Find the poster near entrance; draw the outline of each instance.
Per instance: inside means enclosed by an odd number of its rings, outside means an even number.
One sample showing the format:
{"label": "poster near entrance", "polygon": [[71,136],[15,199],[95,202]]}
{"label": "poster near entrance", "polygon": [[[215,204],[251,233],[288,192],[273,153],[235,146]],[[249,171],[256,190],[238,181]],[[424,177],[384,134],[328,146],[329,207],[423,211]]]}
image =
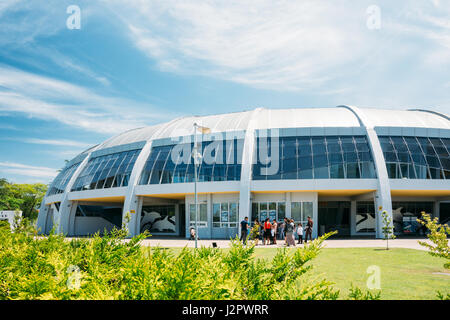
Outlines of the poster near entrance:
{"label": "poster near entrance", "polygon": [[140,228],[141,229],[141,233],[147,230],[152,234],[171,234],[175,235],[177,232],[177,221],[176,216],[175,205],[157,205],[153,206],[143,206],[142,208]]}

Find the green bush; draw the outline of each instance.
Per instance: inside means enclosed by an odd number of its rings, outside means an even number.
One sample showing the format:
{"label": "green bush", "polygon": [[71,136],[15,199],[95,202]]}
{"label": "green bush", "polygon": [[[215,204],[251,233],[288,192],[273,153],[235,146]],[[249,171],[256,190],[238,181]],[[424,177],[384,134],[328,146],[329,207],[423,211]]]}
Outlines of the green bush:
{"label": "green bush", "polygon": [[330,234],[326,235],[295,251],[280,249],[271,261],[254,258],[254,246],[244,246],[237,239],[233,240],[230,250],[226,251],[215,248],[202,248],[195,250],[184,248],[178,255],[159,247],[142,249],[141,242],[148,234],[142,234],[129,240],[125,239],[127,230],[114,230],[102,238],[97,234],[90,238],[69,240],[60,235],[51,234],[47,237],[38,237],[36,231],[25,220],[12,232],[4,225],[0,226],[0,299],[240,299],[338,299],[339,292],[332,289],[332,283],[322,279],[312,278],[307,272],[312,268],[309,262],[319,254],[323,242]]}

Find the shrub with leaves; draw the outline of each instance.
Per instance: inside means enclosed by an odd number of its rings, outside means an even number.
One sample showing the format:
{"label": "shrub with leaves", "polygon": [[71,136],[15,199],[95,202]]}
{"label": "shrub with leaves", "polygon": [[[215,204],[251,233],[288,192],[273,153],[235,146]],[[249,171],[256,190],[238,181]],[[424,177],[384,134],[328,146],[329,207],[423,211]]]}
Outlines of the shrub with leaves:
{"label": "shrub with leaves", "polygon": [[384,236],[384,240],[386,240],[386,250],[389,250],[389,239],[394,239],[396,238],[394,234],[394,228],[392,223],[392,219],[388,214],[386,210],[385,210],[383,211],[382,212],[382,224],[383,222],[382,231]]}
{"label": "shrub with leaves", "polygon": [[254,258],[254,246],[245,246],[236,239],[232,241],[230,250],[222,250],[215,248],[201,248],[197,250],[185,248],[176,256],[172,251],[161,248],[141,248],[141,241],[149,235],[144,233],[130,239],[126,239],[128,232],[125,228],[121,230],[115,230],[101,237],[97,234],[90,238],[67,240],[61,235],[52,234],[47,237],[38,237],[35,229],[23,219],[12,233],[6,224],[0,225],[0,299],[238,299],[337,299],[340,293],[334,290],[331,282],[310,275],[311,262],[319,253],[323,243],[331,234],[324,235],[302,248],[294,249],[280,249],[271,261]]}
{"label": "shrub with leaves", "polygon": [[438,218],[436,217],[432,219],[430,215],[424,212],[421,212],[422,218],[417,220],[417,222],[425,226],[429,231],[427,235],[428,239],[433,243],[431,244],[423,241],[419,241],[419,244],[429,249],[429,252],[431,255],[443,258],[447,260],[444,265],[445,268],[450,269],[450,248],[448,242],[447,235],[450,234],[450,227],[446,224],[442,225],[438,223]]}

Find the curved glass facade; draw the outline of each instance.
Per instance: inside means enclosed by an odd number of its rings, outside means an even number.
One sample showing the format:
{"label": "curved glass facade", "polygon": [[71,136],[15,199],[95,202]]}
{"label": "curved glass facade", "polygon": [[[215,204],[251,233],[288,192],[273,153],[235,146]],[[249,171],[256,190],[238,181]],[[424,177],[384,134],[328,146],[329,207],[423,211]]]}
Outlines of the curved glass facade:
{"label": "curved glass facade", "polygon": [[[142,172],[139,184],[143,185],[150,184],[185,183],[188,182],[194,182],[194,166],[191,155],[193,147],[193,143],[179,144],[153,147],[148,159]],[[240,181],[242,152],[243,142],[242,138],[237,140],[209,141],[201,143],[202,156],[202,161],[198,170],[198,181],[202,182],[207,181]]]}
{"label": "curved glass facade", "polygon": [[90,159],[77,178],[72,188],[72,191],[76,191],[97,189],[128,186],[128,182],[135,162],[141,150],[133,150],[95,157]]}
{"label": "curved glass facade", "polygon": [[[261,162],[259,150],[257,150],[258,159],[257,163],[253,165],[253,180],[301,179],[339,179],[372,178],[376,178],[375,168],[369,146],[365,136],[309,136],[294,137],[280,137],[278,150],[279,154],[279,170],[274,174],[263,175],[261,170],[267,166]],[[267,148],[272,150],[273,138],[267,140]],[[266,145],[257,138],[257,146]],[[273,159],[273,155],[269,155]]]}
{"label": "curved glass facade", "polygon": [[411,137],[395,136],[380,136],[379,138],[385,159],[389,178],[394,179],[450,179],[450,139],[446,138]]}
{"label": "curved glass facade", "polygon": [[80,162],[77,163],[72,165],[61,170],[61,171],[54,180],[50,186],[47,195],[51,195],[64,193],[66,187],[69,181],[80,164]]}

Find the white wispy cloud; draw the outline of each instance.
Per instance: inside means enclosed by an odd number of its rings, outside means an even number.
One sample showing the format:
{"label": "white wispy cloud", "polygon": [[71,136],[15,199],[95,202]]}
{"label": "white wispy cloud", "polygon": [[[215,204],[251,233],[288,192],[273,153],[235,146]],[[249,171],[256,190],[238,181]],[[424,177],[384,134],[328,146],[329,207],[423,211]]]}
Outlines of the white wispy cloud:
{"label": "white wispy cloud", "polygon": [[70,146],[75,147],[86,148],[90,145],[85,143],[77,141],[72,140],[60,139],[45,139],[31,138],[27,138],[23,141],[27,143],[46,145],[61,146],[65,146],[69,147]]}
{"label": "white wispy cloud", "polygon": [[[149,1],[131,0],[126,3],[119,1],[105,1],[125,26],[129,37],[136,47],[158,63],[162,70],[171,72],[204,75],[272,90],[315,90],[320,89],[341,91],[340,82],[348,82],[350,77],[355,78],[354,88],[360,81],[355,76],[365,77],[361,74],[376,63],[372,70],[377,73],[377,60],[383,60],[386,68],[397,68],[399,55],[417,55],[417,64],[432,62],[450,64],[447,58],[449,41],[448,24],[450,16],[448,6],[439,1],[428,2],[411,0],[402,2],[382,1],[377,2],[381,10],[382,28],[376,31],[367,29],[367,7],[375,3],[368,1],[347,1],[325,2],[309,0],[302,1],[284,0],[275,1],[269,0],[230,1],[162,0]],[[424,39],[430,40],[428,46],[416,47],[410,45],[410,41],[419,43]]]}
{"label": "white wispy cloud", "polygon": [[14,175],[16,178],[23,179],[23,177],[28,178],[32,177],[40,181],[45,181],[49,180],[53,178],[58,174],[57,169],[47,167],[27,165],[25,164],[13,162],[0,162],[0,172],[4,174]]}
{"label": "white wispy cloud", "polygon": [[90,131],[107,134],[119,133],[133,128],[140,127],[170,118],[170,114],[166,112],[158,112],[157,108],[118,97],[111,97],[98,94],[87,88],[56,79],[0,65],[0,111],[18,113],[31,117],[58,122]]}

